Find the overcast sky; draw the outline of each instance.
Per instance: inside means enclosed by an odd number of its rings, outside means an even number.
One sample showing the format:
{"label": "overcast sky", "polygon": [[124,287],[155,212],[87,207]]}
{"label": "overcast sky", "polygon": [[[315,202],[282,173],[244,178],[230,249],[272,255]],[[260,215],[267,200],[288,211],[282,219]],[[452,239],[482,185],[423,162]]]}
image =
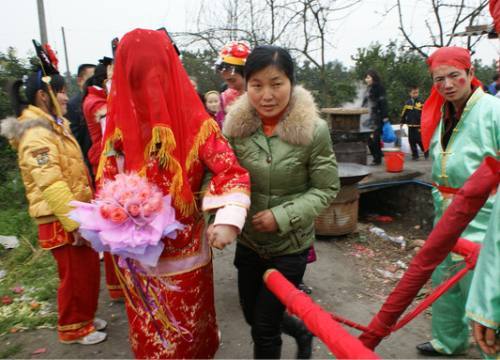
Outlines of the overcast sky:
{"label": "overcast sky", "polygon": [[[120,37],[128,31],[136,27],[153,28],[165,27],[171,32],[191,30],[200,0],[44,0],[49,42],[56,49],[61,64],[60,69],[65,71],[61,26],[65,27],[71,73],[75,72],[78,65],[82,63],[95,63],[98,58],[111,53],[110,40],[116,36]],[[394,0],[364,0],[362,5],[351,10],[348,16],[334,23],[331,41],[337,46],[329,50],[327,57],[331,60],[335,59],[352,66],[351,56],[356,53],[357,48],[366,47],[376,41],[385,44],[391,39],[400,39],[398,19],[395,12],[383,18],[382,14]],[[2,0],[0,16],[0,51],[4,51],[10,46],[16,47],[20,56],[24,56],[32,49],[31,38],[40,38],[37,11],[36,0]],[[401,0],[409,14],[408,25],[418,37],[425,36],[426,31],[422,21],[426,14],[419,13],[422,1],[414,0]],[[499,55],[500,40],[489,40],[485,38],[478,45],[475,57],[488,64]]]}

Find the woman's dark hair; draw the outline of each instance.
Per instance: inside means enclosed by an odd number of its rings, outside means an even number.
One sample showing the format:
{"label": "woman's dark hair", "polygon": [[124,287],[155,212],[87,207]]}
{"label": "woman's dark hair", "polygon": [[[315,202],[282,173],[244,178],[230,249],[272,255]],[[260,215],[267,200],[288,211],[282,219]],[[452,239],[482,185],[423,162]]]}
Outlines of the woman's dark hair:
{"label": "woman's dark hair", "polygon": [[[35,105],[36,94],[40,89],[48,93],[48,88],[46,83],[42,81],[43,73],[39,70],[29,75],[25,81],[21,80],[15,80],[8,85],[8,91],[11,103],[17,116],[20,116],[23,110],[29,105]],[[49,75],[51,79],[50,83],[53,91],[57,93],[62,91],[65,87],[65,82],[64,77],[58,74]],[[24,90],[21,94],[21,88],[24,84]]]}
{"label": "woman's dark hair", "polygon": [[283,71],[290,81],[293,86],[295,82],[294,67],[293,60],[288,51],[280,47],[269,45],[255,47],[247,58],[244,70],[244,77],[247,82],[253,74],[269,66],[274,66],[281,71]]}
{"label": "woman's dark hair", "polygon": [[376,84],[381,84],[382,82],[380,76],[377,71],[373,69],[368,69],[365,75],[365,78],[368,74],[373,80],[373,83]]}
{"label": "woman's dark hair", "polygon": [[103,64],[98,64],[95,68],[95,70],[94,75],[87,79],[83,87],[83,92],[82,99],[83,99],[87,96],[88,92],[88,87],[95,86],[103,87],[103,83],[107,78],[107,65]]}

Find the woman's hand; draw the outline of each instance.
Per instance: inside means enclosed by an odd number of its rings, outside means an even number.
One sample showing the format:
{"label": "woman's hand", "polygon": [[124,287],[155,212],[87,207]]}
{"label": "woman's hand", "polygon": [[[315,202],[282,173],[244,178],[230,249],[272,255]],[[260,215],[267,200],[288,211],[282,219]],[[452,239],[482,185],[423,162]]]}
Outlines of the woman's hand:
{"label": "woman's hand", "polygon": [[278,231],[278,225],[274,216],[270,209],[259,212],[253,216],[252,220],[252,224],[255,230],[259,232],[265,232],[272,233]]}
{"label": "woman's hand", "polygon": [[70,245],[77,246],[82,246],[86,244],[86,240],[81,236],[78,230],[78,229],[72,232],[71,233],[73,237],[73,243]]}
{"label": "woman's hand", "polygon": [[226,246],[231,244],[236,238],[238,234],[239,230],[235,226],[229,225],[213,225],[213,224],[208,227],[207,231],[207,235],[210,245],[222,251]]}
{"label": "woman's hand", "polygon": [[500,338],[497,337],[495,329],[489,328],[479,323],[472,321],[472,328],[474,337],[477,343],[483,352],[489,355],[495,355],[500,352]]}

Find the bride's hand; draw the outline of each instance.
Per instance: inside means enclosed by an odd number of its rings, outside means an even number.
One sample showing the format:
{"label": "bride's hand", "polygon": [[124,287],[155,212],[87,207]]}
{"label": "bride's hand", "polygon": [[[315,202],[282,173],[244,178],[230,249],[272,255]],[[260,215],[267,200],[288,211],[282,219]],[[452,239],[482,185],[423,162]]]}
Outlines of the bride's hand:
{"label": "bride's hand", "polygon": [[213,224],[208,227],[207,231],[207,235],[210,245],[220,250],[224,249],[224,247],[232,243],[236,238],[238,234],[238,230],[235,226],[229,225],[213,225]]}

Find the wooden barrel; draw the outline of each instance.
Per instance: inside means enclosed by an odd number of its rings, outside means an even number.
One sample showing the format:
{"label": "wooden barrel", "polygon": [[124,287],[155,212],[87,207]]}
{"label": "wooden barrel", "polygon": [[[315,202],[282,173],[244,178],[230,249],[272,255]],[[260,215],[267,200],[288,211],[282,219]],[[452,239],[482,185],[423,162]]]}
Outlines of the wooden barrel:
{"label": "wooden barrel", "polygon": [[352,131],[356,132],[360,130],[360,115],[368,113],[368,108],[322,108],[321,112],[326,115],[328,124],[331,130],[348,131]]}
{"label": "wooden barrel", "polygon": [[355,163],[363,165],[367,165],[367,145],[363,142],[346,142],[344,143],[337,143],[333,145],[333,149],[338,162],[342,162]]}
{"label": "wooden barrel", "polygon": [[315,230],[317,235],[335,236],[349,234],[357,230],[359,193],[356,184],[353,185],[347,185],[342,187],[337,196],[330,206],[321,213],[315,220]]}

